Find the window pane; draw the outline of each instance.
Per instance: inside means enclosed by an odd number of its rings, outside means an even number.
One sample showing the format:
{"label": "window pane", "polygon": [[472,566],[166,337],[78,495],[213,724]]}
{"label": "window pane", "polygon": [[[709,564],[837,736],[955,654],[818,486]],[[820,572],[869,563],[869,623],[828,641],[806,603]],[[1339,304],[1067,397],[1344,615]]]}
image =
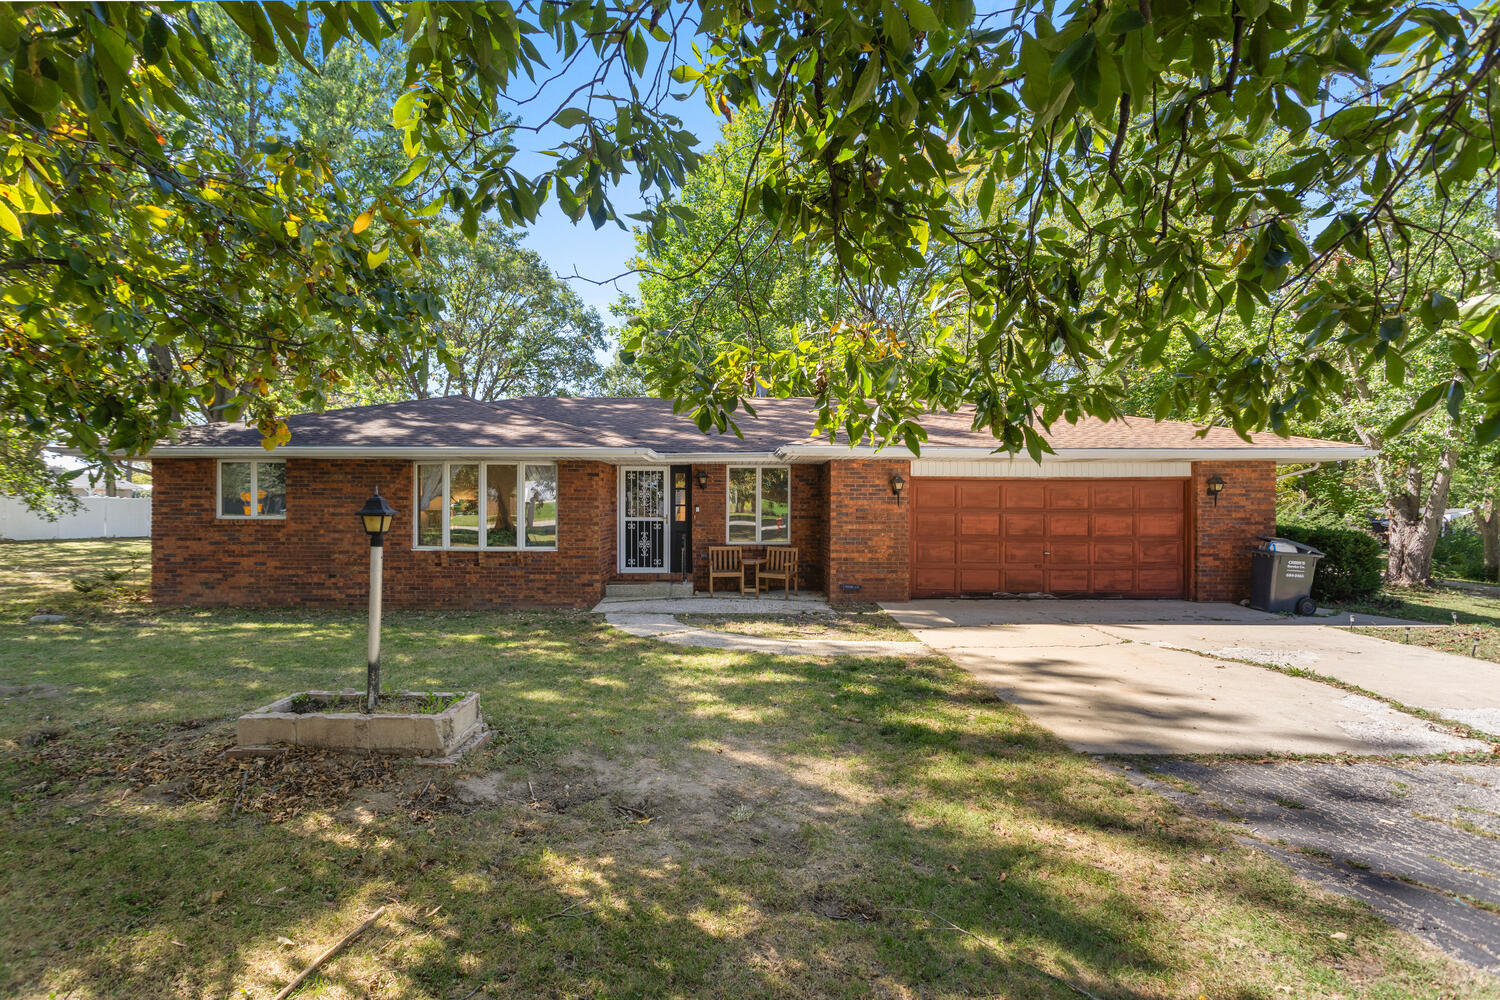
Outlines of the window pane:
{"label": "window pane", "polygon": [[221,515],[246,516],[252,514],[251,491],[251,462],[222,462],[220,466]]}
{"label": "window pane", "polygon": [[731,468],[728,473],[728,541],[734,543],[756,543],[756,515],[755,506],[756,468]]}
{"label": "window pane", "polygon": [[283,516],[286,509],[285,462],[259,462],[257,466],[257,490],[260,501],[259,513],[264,516]]}
{"label": "window pane", "polygon": [[479,468],[477,464],[450,466],[449,497],[449,546],[454,547],[477,547],[479,540],[479,506],[478,502],[479,478]]}
{"label": "window pane", "polygon": [[557,543],[557,474],[555,465],[526,465],[526,546],[531,547],[554,547]]}
{"label": "window pane", "polygon": [[485,470],[486,480],[486,506],[485,519],[486,545],[492,547],[514,547],[517,543],[515,514],[516,510],[516,465],[487,465]]}
{"label": "window pane", "polygon": [[419,465],[418,470],[419,489],[418,508],[418,533],[417,544],[421,546],[439,546],[443,545],[442,520],[444,503],[443,492],[443,465]]}
{"label": "window pane", "polygon": [[767,544],[783,544],[790,541],[789,483],[789,470],[786,466],[761,469],[761,540]]}

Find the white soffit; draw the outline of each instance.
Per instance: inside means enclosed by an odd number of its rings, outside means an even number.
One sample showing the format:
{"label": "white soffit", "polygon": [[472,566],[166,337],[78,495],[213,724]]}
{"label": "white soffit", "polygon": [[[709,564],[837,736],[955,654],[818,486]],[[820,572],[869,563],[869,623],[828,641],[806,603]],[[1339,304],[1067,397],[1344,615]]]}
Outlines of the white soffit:
{"label": "white soffit", "polygon": [[1186,478],[1191,476],[1191,461],[1126,462],[1089,461],[1085,462],[1051,461],[1039,464],[1028,459],[1018,460],[965,461],[961,460],[913,460],[910,473],[914,477],[1014,478],[1146,478],[1151,477]]}

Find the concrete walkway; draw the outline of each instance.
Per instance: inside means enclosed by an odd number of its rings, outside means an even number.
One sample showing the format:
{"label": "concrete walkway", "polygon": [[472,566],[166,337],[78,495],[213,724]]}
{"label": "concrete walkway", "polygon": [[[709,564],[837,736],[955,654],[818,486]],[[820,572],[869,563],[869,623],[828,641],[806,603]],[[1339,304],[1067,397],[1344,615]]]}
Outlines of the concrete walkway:
{"label": "concrete walkway", "polygon": [[672,613],[655,613],[610,611],[605,614],[606,624],[632,635],[687,646],[784,656],[816,656],[904,657],[925,655],[931,651],[922,643],[914,641],[804,639],[786,639],[740,635],[712,630],[682,623]]}
{"label": "concrete walkway", "polygon": [[1383,630],[1389,638],[1358,634],[1343,628],[1308,629],[1294,626],[1194,625],[1123,625],[1098,627],[1099,632],[1119,639],[1170,649],[1186,649],[1211,657],[1310,670],[1460,723],[1500,738],[1500,664],[1404,643],[1401,626]]}
{"label": "concrete walkway", "polygon": [[832,615],[836,613],[821,595],[805,594],[785,599],[779,596],[761,598],[734,596],[714,597],[694,596],[639,598],[607,597],[592,609],[593,613],[660,614],[730,614],[763,615],[814,614]]}
{"label": "concrete walkway", "polygon": [[[1332,630],[1232,605],[1120,601],[921,601],[882,606],[921,641],[951,658],[1078,750],[1114,754],[1424,754],[1487,751],[1489,744],[1455,735],[1445,727],[1391,709],[1386,704],[1321,683],[1186,649],[1208,624],[1240,626],[1239,643],[1246,646],[1267,629],[1288,633],[1277,640],[1311,647]],[[1397,683],[1412,650],[1366,637],[1353,637],[1374,645],[1358,654],[1368,661],[1360,666],[1393,682],[1360,685],[1391,698],[1408,691]]]}

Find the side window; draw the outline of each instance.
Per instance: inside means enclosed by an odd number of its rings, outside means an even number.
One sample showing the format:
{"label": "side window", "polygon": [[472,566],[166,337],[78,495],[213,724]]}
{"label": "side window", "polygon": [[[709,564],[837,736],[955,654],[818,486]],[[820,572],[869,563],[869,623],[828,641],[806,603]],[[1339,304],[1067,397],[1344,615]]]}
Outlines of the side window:
{"label": "side window", "polygon": [[279,460],[253,461],[221,460],[218,464],[218,516],[222,518],[247,518],[284,519],[286,511],[285,462]]}

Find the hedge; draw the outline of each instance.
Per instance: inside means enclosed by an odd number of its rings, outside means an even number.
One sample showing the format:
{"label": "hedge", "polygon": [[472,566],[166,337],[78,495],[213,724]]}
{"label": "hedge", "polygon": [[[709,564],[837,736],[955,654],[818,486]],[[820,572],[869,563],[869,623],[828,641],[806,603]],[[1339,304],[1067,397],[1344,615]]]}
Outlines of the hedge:
{"label": "hedge", "polygon": [[1277,524],[1277,535],[1311,546],[1324,553],[1325,558],[1318,562],[1311,593],[1314,600],[1341,601],[1356,601],[1373,596],[1380,589],[1387,560],[1379,540],[1369,534],[1355,529],[1307,526],[1294,524]]}

